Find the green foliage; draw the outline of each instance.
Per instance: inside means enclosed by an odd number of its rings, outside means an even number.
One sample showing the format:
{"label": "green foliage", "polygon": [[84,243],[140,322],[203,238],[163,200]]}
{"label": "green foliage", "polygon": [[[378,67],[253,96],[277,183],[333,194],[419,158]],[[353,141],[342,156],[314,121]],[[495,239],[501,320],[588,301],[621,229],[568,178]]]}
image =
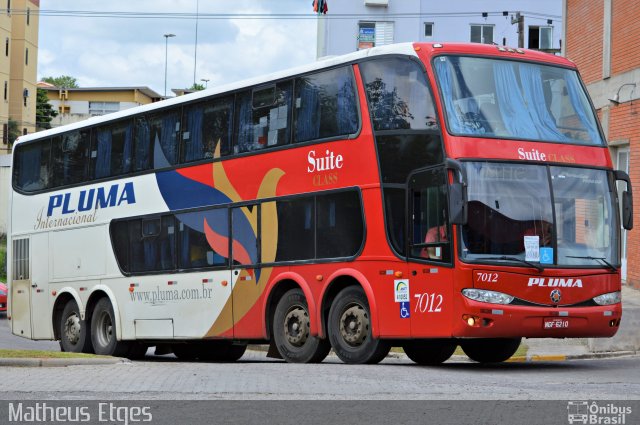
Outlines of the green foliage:
{"label": "green foliage", "polygon": [[8,138],[9,146],[12,146],[15,141],[21,134],[18,123],[17,121],[11,118],[9,118],[8,123]]}
{"label": "green foliage", "polygon": [[46,90],[39,88],[37,90],[36,110],[36,114],[37,130],[51,129],[51,120],[58,115],[58,112],[53,109],[49,101]]}
{"label": "green foliage", "polygon": [[52,84],[56,87],[61,88],[78,88],[77,78],[66,75],[63,75],[58,77],[42,77],[42,81]]}
{"label": "green foliage", "polygon": [[205,89],[205,87],[203,84],[195,83],[187,90],[200,91]]}

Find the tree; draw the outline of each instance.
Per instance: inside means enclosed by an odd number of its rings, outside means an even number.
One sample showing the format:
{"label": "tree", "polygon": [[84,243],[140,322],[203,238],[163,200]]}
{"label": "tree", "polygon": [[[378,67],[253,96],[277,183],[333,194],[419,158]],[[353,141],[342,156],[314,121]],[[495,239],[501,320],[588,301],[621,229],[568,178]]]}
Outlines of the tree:
{"label": "tree", "polygon": [[38,131],[51,128],[51,120],[58,115],[58,112],[53,109],[49,101],[46,90],[39,88],[37,89],[36,110],[36,126]]}
{"label": "tree", "polygon": [[196,91],[200,91],[205,89],[204,85],[198,83],[194,83],[188,90]]}
{"label": "tree", "polygon": [[42,81],[52,84],[56,87],[61,88],[78,88],[77,78],[66,75],[63,75],[58,77],[42,77]]}
{"label": "tree", "polygon": [[21,134],[17,121],[11,118],[9,118],[8,123],[8,141],[9,146],[12,146],[15,141]]}

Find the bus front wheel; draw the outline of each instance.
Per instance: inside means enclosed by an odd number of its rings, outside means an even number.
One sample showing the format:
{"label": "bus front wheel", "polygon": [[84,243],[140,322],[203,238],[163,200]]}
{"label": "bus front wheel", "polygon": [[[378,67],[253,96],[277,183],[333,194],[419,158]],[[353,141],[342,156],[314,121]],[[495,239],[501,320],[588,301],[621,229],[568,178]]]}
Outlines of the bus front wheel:
{"label": "bus front wheel", "polygon": [[362,288],[355,286],[350,286],[338,293],[330,308],[328,320],[328,333],[331,344],[337,356],[344,362],[350,364],[376,364],[386,357],[390,350],[389,342],[373,338],[371,327],[371,316],[367,298]]}
{"label": "bus front wheel", "polygon": [[75,352],[92,353],[91,338],[89,337],[88,324],[81,318],[78,306],[76,302],[72,300],[66,303],[61,316],[60,315],[59,330],[61,351],[66,352]]}
{"label": "bus front wheel", "polygon": [[323,339],[310,335],[310,320],[307,302],[302,289],[295,288],[285,293],[276,306],[273,329],[273,334],[276,346],[282,358],[291,363],[318,363],[323,361],[330,351],[331,345],[327,339]]}
{"label": "bus front wheel", "polygon": [[483,338],[479,339],[461,340],[460,345],[465,354],[471,359],[480,363],[493,363],[502,362],[510,358],[517,350],[521,342],[521,338],[496,338],[488,339]]}
{"label": "bus front wheel", "polygon": [[420,365],[435,365],[440,364],[449,359],[454,352],[458,344],[453,339],[425,339],[423,340],[413,340],[405,342],[403,346],[405,353],[411,360]]}
{"label": "bus front wheel", "polygon": [[101,298],[96,304],[92,315],[91,326],[91,340],[96,354],[103,355],[107,355],[119,357],[125,356],[129,353],[131,346],[126,342],[117,340],[115,315],[111,303],[108,298]]}

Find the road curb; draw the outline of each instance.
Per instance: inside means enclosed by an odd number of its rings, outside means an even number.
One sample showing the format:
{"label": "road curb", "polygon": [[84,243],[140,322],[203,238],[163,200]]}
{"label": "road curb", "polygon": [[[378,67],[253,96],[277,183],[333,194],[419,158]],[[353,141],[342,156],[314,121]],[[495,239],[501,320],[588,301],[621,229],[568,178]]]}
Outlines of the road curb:
{"label": "road curb", "polygon": [[639,353],[635,351],[619,351],[615,352],[603,352],[583,354],[573,355],[536,355],[518,356],[510,358],[505,362],[538,362],[542,361],[546,362],[553,361],[581,360],[590,359],[603,359],[637,355]]}
{"label": "road curb", "polygon": [[121,363],[131,363],[128,359],[113,357],[106,357],[104,358],[0,358],[0,367],[61,367],[70,366],[101,365],[109,365]]}

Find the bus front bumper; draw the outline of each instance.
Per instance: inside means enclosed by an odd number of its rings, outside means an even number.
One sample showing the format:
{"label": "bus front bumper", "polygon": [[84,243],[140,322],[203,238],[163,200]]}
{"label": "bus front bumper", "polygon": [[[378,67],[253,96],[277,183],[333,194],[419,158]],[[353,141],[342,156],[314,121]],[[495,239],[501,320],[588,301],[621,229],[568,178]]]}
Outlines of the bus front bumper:
{"label": "bus front bumper", "polygon": [[464,300],[464,307],[454,315],[453,337],[485,338],[516,337],[549,337],[554,338],[561,337],[610,337],[616,334],[619,327],[622,313],[621,303],[604,306],[576,307],[547,307],[515,306],[483,303],[470,300]]}

